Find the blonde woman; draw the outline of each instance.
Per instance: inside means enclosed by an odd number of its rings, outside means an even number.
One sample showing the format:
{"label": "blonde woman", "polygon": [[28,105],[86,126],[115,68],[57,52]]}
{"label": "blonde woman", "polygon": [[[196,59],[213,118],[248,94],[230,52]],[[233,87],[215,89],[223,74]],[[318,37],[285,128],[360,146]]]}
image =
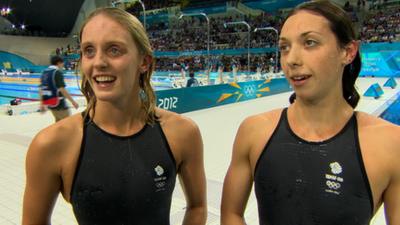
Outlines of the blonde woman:
{"label": "blonde woman", "polygon": [[206,188],[203,161],[203,146],[201,136],[197,125],[187,118],[155,107],[155,95],[149,81],[154,69],[154,59],[148,38],[141,23],[133,16],[122,10],[115,8],[100,8],[93,12],[83,25],[80,33],[81,55],[82,89],[88,103],[86,111],[68,118],[39,132],[30,145],[26,160],[26,172],[27,176],[23,208],[23,224],[50,224],[51,214],[57,196],[60,191],[65,200],[71,203],[77,220],[79,224],[115,224],[158,225],[169,224],[169,218],[172,194],[175,184],[176,175],[179,175],[186,196],[187,206],[183,224],[205,224],[206,216]]}

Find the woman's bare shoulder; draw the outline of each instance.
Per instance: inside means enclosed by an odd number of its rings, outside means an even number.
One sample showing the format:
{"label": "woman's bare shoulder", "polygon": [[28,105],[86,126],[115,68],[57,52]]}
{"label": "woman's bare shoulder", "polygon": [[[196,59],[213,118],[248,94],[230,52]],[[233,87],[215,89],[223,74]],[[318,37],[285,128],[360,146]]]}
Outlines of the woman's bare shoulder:
{"label": "woman's bare shoulder", "polygon": [[273,110],[254,115],[248,117],[241,123],[241,127],[245,129],[249,129],[252,130],[256,129],[256,131],[259,129],[267,130],[271,129],[273,130],[276,126],[280,119],[282,112],[283,109],[275,109]]}
{"label": "woman's bare shoulder", "polygon": [[83,118],[79,113],[74,115],[66,118],[43,129],[34,137],[30,146],[30,149],[35,149],[35,151],[45,151],[49,153],[51,152],[55,153],[63,150],[63,146],[67,146],[73,138],[81,137],[82,133],[83,123]]}
{"label": "woman's bare shoulder", "polygon": [[390,152],[400,156],[400,126],[397,125],[380,118],[362,112],[358,112],[357,117],[359,132],[364,138],[365,142],[370,142],[379,146],[385,146],[384,151],[394,150]]}
{"label": "woman's bare shoulder", "polygon": [[[390,135],[399,135],[398,131],[399,133],[400,126],[397,125],[387,121],[383,119],[363,112],[357,112],[357,119],[360,131],[373,132],[378,136],[378,132],[384,132],[381,134]],[[397,134],[392,132],[396,132],[397,130]]]}
{"label": "woman's bare shoulder", "polygon": [[167,129],[172,129],[184,136],[185,132],[190,132],[194,130],[197,130],[198,128],[197,124],[191,119],[190,118],[180,114],[162,109],[158,108],[156,110],[156,114],[161,125]]}

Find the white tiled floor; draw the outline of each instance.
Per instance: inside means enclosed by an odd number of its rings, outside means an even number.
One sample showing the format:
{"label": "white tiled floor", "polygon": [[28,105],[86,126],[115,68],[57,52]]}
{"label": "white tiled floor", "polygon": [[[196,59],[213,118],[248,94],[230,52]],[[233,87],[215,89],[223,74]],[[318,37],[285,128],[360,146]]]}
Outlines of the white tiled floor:
{"label": "white tiled floor", "polygon": [[[230,161],[232,144],[237,129],[241,121],[247,116],[277,108],[287,106],[290,93],[284,93],[249,101],[189,113],[185,114],[194,120],[200,128],[203,138],[205,153],[205,166],[207,178],[209,215],[207,225],[219,225],[219,209],[223,180]],[[52,123],[53,119],[50,113],[43,114],[35,114],[16,116],[0,116],[0,225],[21,224],[22,200],[25,180],[24,163],[27,148],[33,136],[41,129]],[[400,91],[400,86],[396,89],[383,88],[385,93],[380,99],[362,98],[358,110],[374,114],[381,112],[386,102]],[[60,197],[53,212],[52,225],[62,224],[66,225],[77,224],[72,213],[71,207]],[[171,225],[180,224],[184,213],[185,201],[179,185],[176,186],[171,211]],[[258,224],[256,203],[254,194],[251,194],[245,216],[249,225]],[[372,84],[378,82],[382,87],[385,79],[370,78],[366,79],[359,79],[357,83],[361,95]],[[385,225],[383,213],[379,212],[371,224],[376,225]]]}

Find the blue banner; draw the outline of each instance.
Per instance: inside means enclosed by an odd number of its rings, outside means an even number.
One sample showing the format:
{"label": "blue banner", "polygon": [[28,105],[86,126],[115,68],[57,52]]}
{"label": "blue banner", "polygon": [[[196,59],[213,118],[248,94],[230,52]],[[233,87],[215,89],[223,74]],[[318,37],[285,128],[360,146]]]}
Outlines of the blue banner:
{"label": "blue banner", "polygon": [[237,82],[226,84],[205,86],[186,88],[156,91],[157,99],[157,106],[161,108],[180,113],[182,113],[229,104],[253,99],[270,95],[286,92],[292,90],[287,80],[283,78],[273,79],[244,82]]}
{"label": "blue banner", "polygon": [[249,7],[251,8],[265,10],[263,11],[270,12],[275,12],[283,8],[292,8],[299,4],[303,2],[305,2],[305,0],[258,0],[254,0],[252,1],[247,1],[242,4],[244,4]]}
{"label": "blue banner", "polygon": [[[186,56],[207,55],[207,51],[205,50],[202,50],[198,51],[180,51],[182,52],[175,51],[165,52],[155,51],[155,53],[154,53],[156,57],[173,57]],[[237,48],[239,49],[234,49],[214,50],[210,50],[210,55],[238,55],[247,54],[247,48]],[[251,54],[259,54],[272,52],[276,52],[276,48],[251,48],[250,51]]]}
{"label": "blue banner", "polygon": [[9,72],[14,71],[17,69],[24,69],[34,65],[32,62],[25,58],[16,54],[8,52],[2,51],[0,49],[0,69],[7,69]]}
{"label": "blue banner", "polygon": [[222,6],[217,6],[205,8],[200,8],[184,9],[183,12],[186,13],[199,13],[212,14],[223,13],[227,11],[227,9],[226,5],[220,5]]}
{"label": "blue banner", "polygon": [[[146,22],[149,24],[159,22],[167,22],[169,21],[169,17],[168,12],[166,13],[160,13],[152,15],[151,14],[149,15],[147,11],[146,13]],[[139,18],[141,22],[144,18],[142,14]]]}
{"label": "blue banner", "polygon": [[364,44],[361,46],[362,68],[359,76],[368,76],[387,77],[391,76],[400,77],[400,43],[371,43],[369,44]]}
{"label": "blue banner", "polygon": [[389,43],[387,42],[379,42],[377,43],[365,43],[361,44],[361,51],[364,52],[370,52],[385,51],[400,50],[400,42]]}

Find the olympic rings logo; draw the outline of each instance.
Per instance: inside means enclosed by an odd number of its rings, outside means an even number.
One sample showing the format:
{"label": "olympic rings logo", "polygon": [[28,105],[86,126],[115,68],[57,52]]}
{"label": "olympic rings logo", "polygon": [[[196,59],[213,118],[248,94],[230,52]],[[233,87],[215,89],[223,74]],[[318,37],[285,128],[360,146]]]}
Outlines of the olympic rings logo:
{"label": "olympic rings logo", "polygon": [[256,93],[256,89],[254,85],[247,85],[243,87],[244,91],[244,94],[247,96],[252,96]]}
{"label": "olympic rings logo", "polygon": [[161,188],[165,186],[165,182],[163,181],[161,182],[159,182],[155,184],[157,188]]}
{"label": "olympic rings logo", "polygon": [[336,182],[330,181],[326,181],[326,185],[331,189],[337,190],[338,189],[341,187],[341,184]]}

